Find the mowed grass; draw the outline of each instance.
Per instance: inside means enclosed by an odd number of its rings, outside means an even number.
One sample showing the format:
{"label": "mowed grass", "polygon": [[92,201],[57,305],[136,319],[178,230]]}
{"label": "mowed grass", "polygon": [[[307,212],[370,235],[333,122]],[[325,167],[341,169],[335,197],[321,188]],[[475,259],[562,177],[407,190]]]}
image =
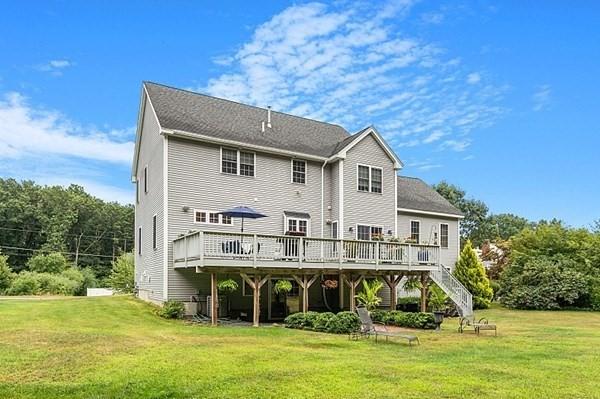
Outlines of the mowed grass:
{"label": "mowed grass", "polygon": [[584,398],[600,397],[600,314],[584,312],[525,312],[496,308],[476,313],[499,323],[499,336],[456,333],[457,320],[446,320],[441,333],[418,331],[422,346],[410,347],[404,342],[375,344],[373,340],[349,341],[347,337],[273,327],[254,328],[228,327],[213,328],[160,319],[154,315],[150,306],[129,297],[73,298],[38,300],[0,300],[0,398],[384,398]]}

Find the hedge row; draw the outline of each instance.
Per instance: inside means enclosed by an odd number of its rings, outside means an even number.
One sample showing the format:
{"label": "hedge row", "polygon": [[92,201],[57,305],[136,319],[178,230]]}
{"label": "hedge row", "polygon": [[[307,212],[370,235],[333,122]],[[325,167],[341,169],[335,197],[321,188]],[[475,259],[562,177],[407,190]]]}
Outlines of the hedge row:
{"label": "hedge row", "polygon": [[435,329],[436,327],[434,317],[432,313],[416,312],[386,311],[382,310],[375,310],[371,312],[371,317],[374,322],[403,327],[423,329]]}
{"label": "hedge row", "polygon": [[323,332],[342,334],[347,334],[358,330],[361,324],[359,318],[355,313],[346,311],[340,312],[336,314],[329,312],[321,313],[310,311],[306,313],[295,313],[288,316],[284,321],[286,328],[306,329]]}

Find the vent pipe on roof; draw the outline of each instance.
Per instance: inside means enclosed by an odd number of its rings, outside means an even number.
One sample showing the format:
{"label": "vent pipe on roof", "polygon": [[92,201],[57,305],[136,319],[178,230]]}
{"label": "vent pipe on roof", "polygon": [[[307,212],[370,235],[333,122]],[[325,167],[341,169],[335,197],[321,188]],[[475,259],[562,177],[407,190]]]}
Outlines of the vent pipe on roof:
{"label": "vent pipe on roof", "polygon": [[265,130],[265,123],[263,120],[261,123],[261,132],[263,132],[264,134]]}
{"label": "vent pipe on roof", "polygon": [[271,119],[271,106],[267,106],[267,126],[268,128],[272,128]]}

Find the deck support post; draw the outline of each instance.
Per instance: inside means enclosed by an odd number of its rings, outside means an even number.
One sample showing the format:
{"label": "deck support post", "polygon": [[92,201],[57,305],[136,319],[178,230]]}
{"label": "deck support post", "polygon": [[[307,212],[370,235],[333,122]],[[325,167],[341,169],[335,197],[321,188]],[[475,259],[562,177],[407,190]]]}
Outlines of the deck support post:
{"label": "deck support post", "polygon": [[404,275],[403,274],[395,275],[390,274],[390,276],[384,274],[383,279],[390,289],[390,310],[396,310],[397,300],[397,287]]}
{"label": "deck support post", "polygon": [[421,312],[426,312],[427,310],[427,293],[428,289],[427,287],[428,277],[428,272],[421,272]]}
{"label": "deck support post", "polygon": [[296,275],[292,276],[298,284],[302,289],[303,298],[302,303],[302,309],[303,313],[308,312],[309,298],[309,289],[319,276],[320,275],[316,274],[309,279],[309,275],[303,275],[301,278]]}
{"label": "deck support post", "polygon": [[340,310],[343,310],[344,308],[344,281],[343,276],[341,273],[339,276],[338,286],[339,300],[339,304]]}
{"label": "deck support post", "polygon": [[255,274],[252,279],[248,275],[244,273],[240,273],[240,275],[245,281],[253,290],[253,326],[258,328],[260,317],[260,290],[265,283],[269,280],[270,276],[268,273],[262,280],[260,274]]}
{"label": "deck support post", "polygon": [[343,276],[344,281],[349,287],[350,300],[349,309],[352,312],[354,312],[356,308],[356,303],[355,292],[357,287],[363,279],[365,277],[362,275],[354,276],[356,275],[350,275],[349,277]]}
{"label": "deck support post", "polygon": [[211,326],[217,326],[218,322],[218,306],[219,302],[218,300],[217,277],[217,273],[211,273]]}

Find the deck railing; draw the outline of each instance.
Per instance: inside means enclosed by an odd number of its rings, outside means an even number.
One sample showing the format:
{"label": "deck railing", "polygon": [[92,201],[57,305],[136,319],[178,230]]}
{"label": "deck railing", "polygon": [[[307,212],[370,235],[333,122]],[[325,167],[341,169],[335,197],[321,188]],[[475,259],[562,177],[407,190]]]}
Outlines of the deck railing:
{"label": "deck railing", "polygon": [[269,261],[282,261],[302,263],[355,263],[379,265],[383,264],[420,265],[440,265],[440,247],[435,245],[412,244],[378,241],[345,240],[277,235],[198,231],[186,234],[173,241],[173,254],[175,263],[186,263],[193,261],[201,266],[209,259],[250,261],[254,264],[267,265]]}

